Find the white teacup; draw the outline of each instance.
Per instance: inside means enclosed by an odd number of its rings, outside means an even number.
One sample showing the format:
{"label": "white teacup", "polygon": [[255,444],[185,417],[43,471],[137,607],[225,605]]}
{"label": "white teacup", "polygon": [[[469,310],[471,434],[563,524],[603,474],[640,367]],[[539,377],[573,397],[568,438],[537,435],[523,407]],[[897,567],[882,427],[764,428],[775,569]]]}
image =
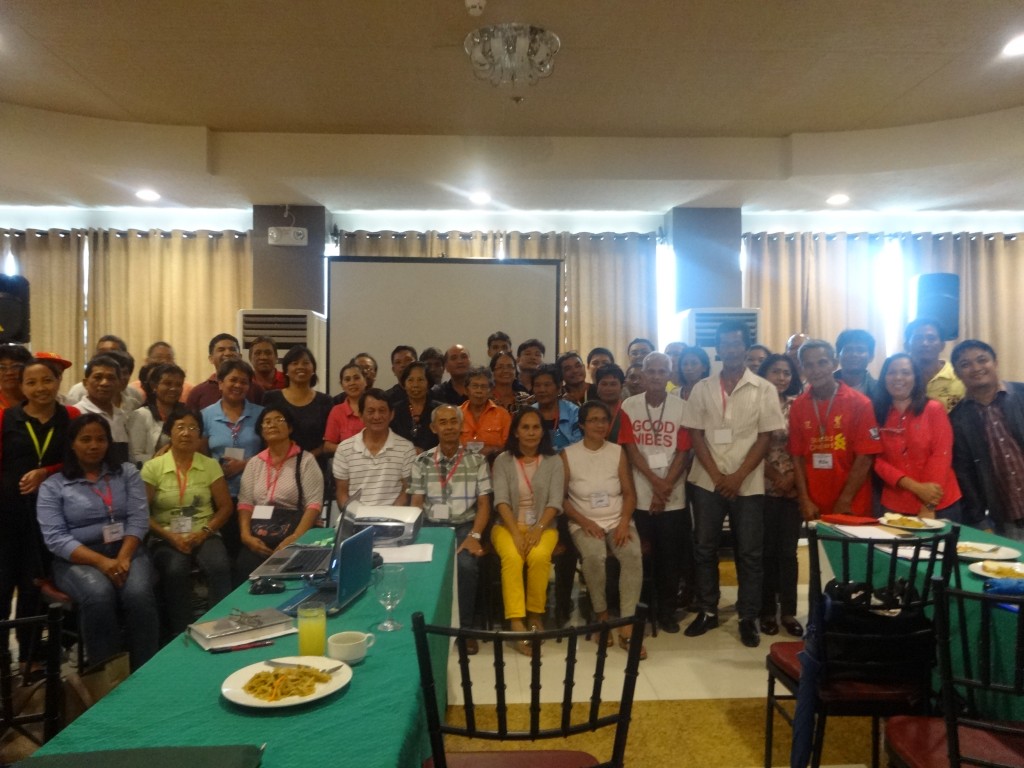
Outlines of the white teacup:
{"label": "white teacup", "polygon": [[362,661],[368,650],[375,642],[374,634],[355,631],[345,631],[331,635],[328,639],[328,657],[352,664]]}

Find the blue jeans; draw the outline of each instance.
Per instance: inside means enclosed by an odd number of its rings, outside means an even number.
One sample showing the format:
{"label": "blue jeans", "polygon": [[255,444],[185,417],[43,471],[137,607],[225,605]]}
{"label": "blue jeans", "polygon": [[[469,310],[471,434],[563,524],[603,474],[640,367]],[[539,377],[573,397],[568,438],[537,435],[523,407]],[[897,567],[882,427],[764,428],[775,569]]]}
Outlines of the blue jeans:
{"label": "blue jeans", "polygon": [[694,487],[693,504],[698,597],[702,612],[717,613],[720,596],[718,564],[718,550],[724,519],[728,514],[736,547],[735,558],[739,585],[737,606],[739,619],[756,619],[760,616],[763,570],[762,561],[764,514],[764,495],[741,496],[731,500],[699,487]]}
{"label": "blue jeans", "polygon": [[[133,559],[125,585],[118,589],[100,570],[88,565],[74,564],[62,559],[55,559],[53,566],[56,585],[72,597],[79,609],[81,627],[89,664],[99,663],[123,650],[120,628],[119,611],[123,612],[128,634],[128,647],[132,670],[137,669],[158,651],[159,621],[154,592],[155,576],[151,561],[140,547]],[[93,548],[108,557],[116,556],[118,547],[114,545],[111,549]]]}
{"label": "blue jeans", "polygon": [[153,539],[151,545],[151,555],[160,577],[161,594],[166,608],[168,630],[172,636],[182,633],[193,620],[191,574],[193,558],[207,579],[209,607],[213,607],[231,592],[231,567],[225,546],[221,538],[215,535],[209,538],[190,554],[184,554],[161,539]]}

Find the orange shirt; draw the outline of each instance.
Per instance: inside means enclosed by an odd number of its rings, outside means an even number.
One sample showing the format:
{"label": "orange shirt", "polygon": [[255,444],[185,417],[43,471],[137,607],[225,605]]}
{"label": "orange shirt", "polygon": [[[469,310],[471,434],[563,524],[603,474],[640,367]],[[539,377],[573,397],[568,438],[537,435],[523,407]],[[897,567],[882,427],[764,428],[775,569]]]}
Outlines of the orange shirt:
{"label": "orange shirt", "polygon": [[478,420],[469,410],[469,401],[459,406],[463,413],[463,423],[460,441],[463,445],[474,440],[481,441],[488,447],[496,447],[504,451],[511,424],[511,415],[503,408],[489,400]]}

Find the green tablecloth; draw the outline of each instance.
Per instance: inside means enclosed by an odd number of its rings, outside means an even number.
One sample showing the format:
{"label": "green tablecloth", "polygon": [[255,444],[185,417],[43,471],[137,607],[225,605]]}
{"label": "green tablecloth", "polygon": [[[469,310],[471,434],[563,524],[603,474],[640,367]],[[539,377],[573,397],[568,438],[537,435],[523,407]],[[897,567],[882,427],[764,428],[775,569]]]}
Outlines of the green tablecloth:
{"label": "green tablecloth", "polygon": [[[404,628],[392,634],[375,630],[385,611],[368,591],[339,616],[328,619],[328,634],[349,629],[374,632],[377,639],[364,661],[354,667],[352,683],[340,692],[320,701],[289,708],[266,710],[242,708],[220,697],[220,685],[231,672],[261,660],[297,654],[297,634],[276,639],[274,646],[215,655],[177,637],[131,677],[37,752],[41,755],[105,749],[178,745],[267,744],[262,764],[267,768],[307,768],[320,764],[389,768],[419,766],[429,752],[411,621],[412,612],[422,610],[428,622],[447,624],[451,618],[455,537],[449,528],[422,529],[417,542],[434,544],[433,562],[406,564],[409,574],[407,596],[394,612]],[[279,605],[288,594],[252,596],[243,585],[204,617],[217,618],[236,608],[248,610]],[[435,664],[435,673],[444,688],[445,665],[442,660]],[[322,529],[308,534],[317,539],[325,535]]]}

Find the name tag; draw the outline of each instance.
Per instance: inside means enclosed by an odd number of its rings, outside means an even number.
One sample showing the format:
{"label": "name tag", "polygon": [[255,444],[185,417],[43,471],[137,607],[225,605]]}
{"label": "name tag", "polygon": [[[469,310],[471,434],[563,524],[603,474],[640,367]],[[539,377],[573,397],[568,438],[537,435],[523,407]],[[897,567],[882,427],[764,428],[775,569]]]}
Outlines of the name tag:
{"label": "name tag", "polygon": [[245,461],[245,453],[243,448],[237,447],[231,447],[225,449],[223,453],[223,459],[232,459],[241,461]]}
{"label": "name tag", "polygon": [[653,470],[664,469],[669,466],[669,462],[668,455],[664,453],[653,453],[646,456],[649,468]]}
{"label": "name tag", "polygon": [[192,518],[182,515],[172,515],[170,519],[170,532],[177,534],[187,534],[192,532]]}
{"label": "name tag", "polygon": [[833,469],[833,457],[831,453],[814,453],[812,456],[812,465],[814,469],[829,470]]}
{"label": "name tag", "polygon": [[102,529],[103,541],[106,544],[114,543],[120,541],[124,538],[124,524],[120,522],[115,522],[104,525]]}
{"label": "name tag", "polygon": [[590,504],[592,509],[606,508],[610,506],[610,500],[608,492],[595,492],[590,494]]}
{"label": "name tag", "polygon": [[442,521],[449,520],[451,517],[450,505],[446,503],[436,503],[431,506],[430,517],[433,520]]}
{"label": "name tag", "polygon": [[256,520],[268,520],[272,519],[274,507],[271,505],[255,505],[251,514],[251,519]]}
{"label": "name tag", "polygon": [[730,428],[713,429],[712,436],[712,444],[727,444],[733,442],[733,434]]}

